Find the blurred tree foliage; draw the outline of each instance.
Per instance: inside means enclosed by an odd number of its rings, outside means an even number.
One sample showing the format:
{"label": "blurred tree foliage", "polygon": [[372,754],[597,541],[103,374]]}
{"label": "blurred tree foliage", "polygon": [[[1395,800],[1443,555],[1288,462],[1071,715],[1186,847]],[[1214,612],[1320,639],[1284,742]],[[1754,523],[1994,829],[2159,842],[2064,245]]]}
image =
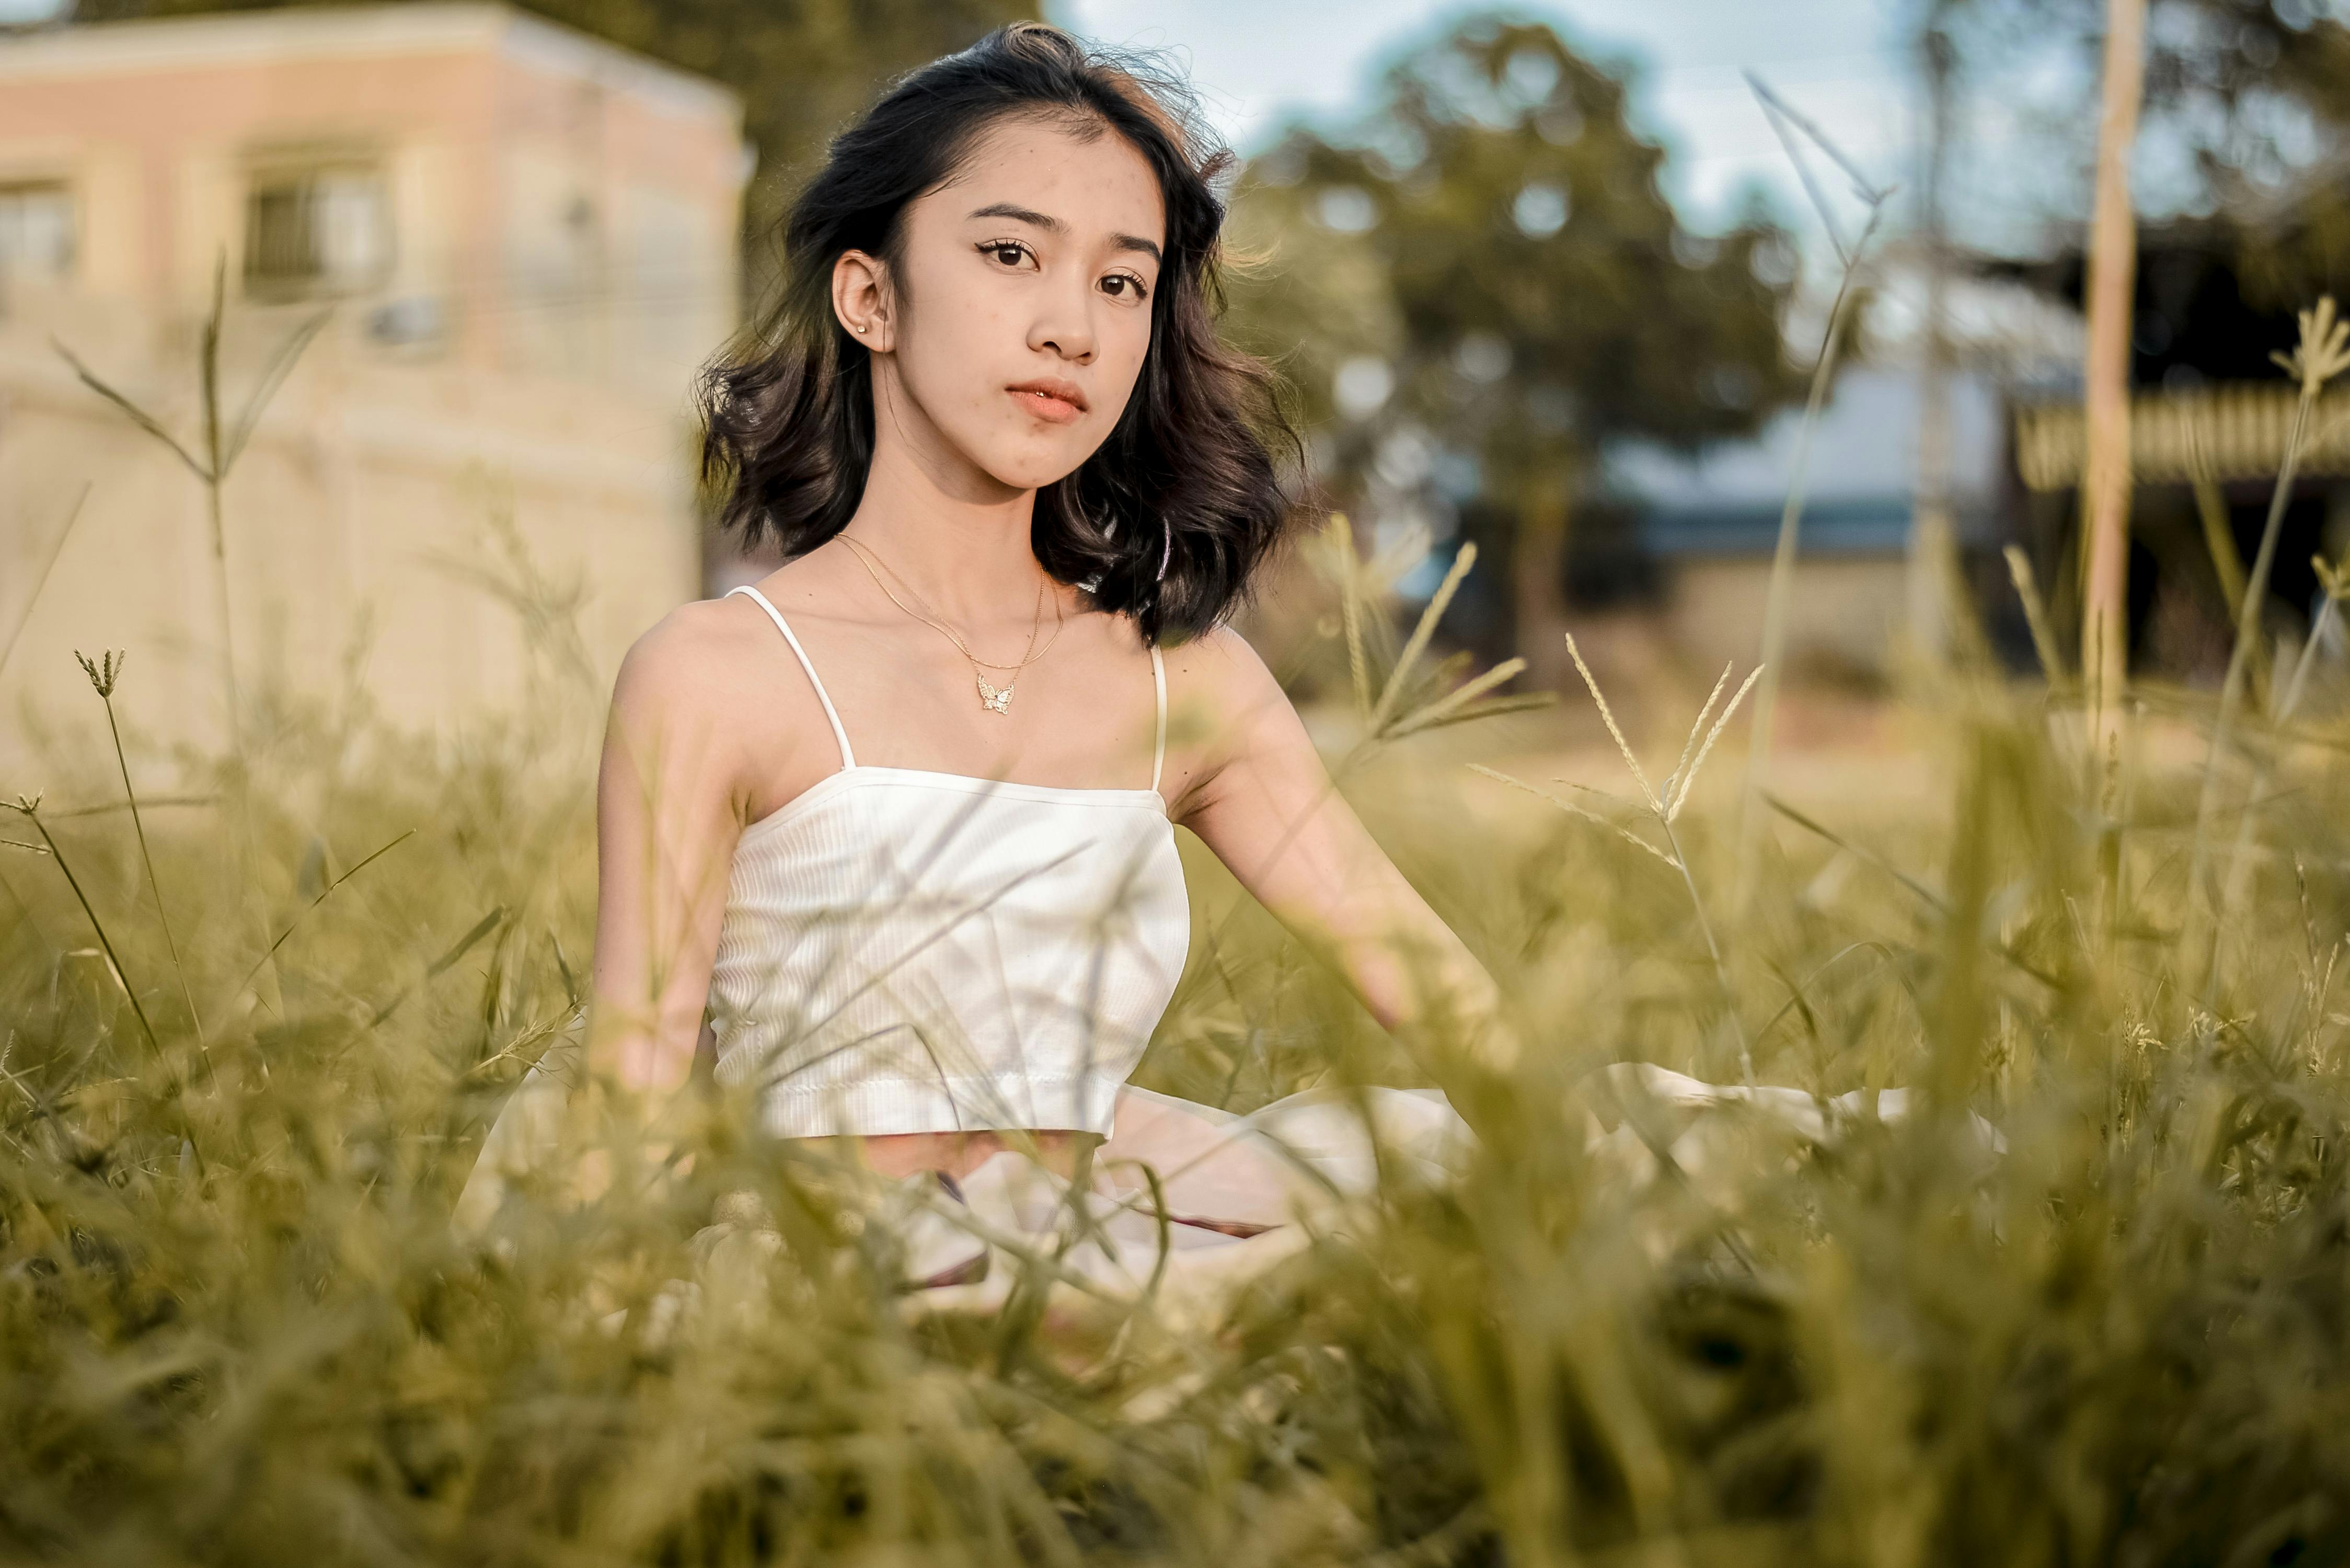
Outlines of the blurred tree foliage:
{"label": "blurred tree foliage", "polygon": [[[2240,278],[2249,303],[2269,313],[2290,312],[2350,278],[2350,26],[2333,0],[2148,0],[2146,96],[2140,145],[2156,152],[2157,179],[2141,179],[2137,193],[2142,213],[2181,213]],[[1936,0],[1965,70],[1979,82],[2043,78],[2051,52],[2070,50],[2094,81],[2104,36],[2105,0]],[[2090,123],[2074,115],[2059,119],[2085,167],[2091,153]]]}
{"label": "blurred tree foliage", "polygon": [[[518,0],[521,8],[726,85],[743,97],[746,132],[759,161],[746,202],[745,223],[754,282],[764,276],[761,244],[796,184],[801,167],[895,75],[965,46],[1003,23],[1039,16],[1035,0]],[[75,19],[89,21],[277,8],[317,0],[78,0]]]}
{"label": "blurred tree foliage", "polygon": [[1505,553],[1516,641],[1540,680],[1555,678],[1569,518],[1602,497],[1599,460],[1609,441],[1636,438],[1686,450],[1751,432],[1804,382],[1783,351],[1779,321],[1796,272],[1792,244],[1753,203],[1727,234],[1703,237],[1681,226],[1655,181],[1665,153],[1627,125],[1625,82],[1574,53],[1550,27],[1475,17],[1392,67],[1375,109],[1340,135],[1298,127],[1249,165],[1235,194],[1235,247],[1271,254],[1236,285],[1231,320],[1237,337],[1284,364],[1319,434],[1320,469],[1340,500],[1389,517],[1442,512]]}

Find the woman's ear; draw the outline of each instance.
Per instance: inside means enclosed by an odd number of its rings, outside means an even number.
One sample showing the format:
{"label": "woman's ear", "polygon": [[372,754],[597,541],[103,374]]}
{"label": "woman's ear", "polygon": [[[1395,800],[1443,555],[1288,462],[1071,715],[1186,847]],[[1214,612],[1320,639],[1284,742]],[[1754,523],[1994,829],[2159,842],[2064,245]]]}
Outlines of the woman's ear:
{"label": "woman's ear", "polygon": [[868,253],[853,249],[843,252],[836,260],[831,279],[832,302],[837,319],[861,343],[877,351],[889,351],[893,341],[885,263]]}

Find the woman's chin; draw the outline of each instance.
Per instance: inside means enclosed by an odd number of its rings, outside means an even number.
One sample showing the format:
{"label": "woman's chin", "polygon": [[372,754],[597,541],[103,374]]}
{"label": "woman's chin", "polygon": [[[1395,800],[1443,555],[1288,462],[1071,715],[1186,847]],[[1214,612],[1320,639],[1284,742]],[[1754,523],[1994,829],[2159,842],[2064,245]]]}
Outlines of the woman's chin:
{"label": "woman's chin", "polygon": [[993,461],[982,460],[981,466],[994,481],[1009,489],[1019,491],[1039,490],[1069,476],[1090,454],[1090,451],[1073,454],[1064,452],[1043,453],[1029,452],[1002,453]]}

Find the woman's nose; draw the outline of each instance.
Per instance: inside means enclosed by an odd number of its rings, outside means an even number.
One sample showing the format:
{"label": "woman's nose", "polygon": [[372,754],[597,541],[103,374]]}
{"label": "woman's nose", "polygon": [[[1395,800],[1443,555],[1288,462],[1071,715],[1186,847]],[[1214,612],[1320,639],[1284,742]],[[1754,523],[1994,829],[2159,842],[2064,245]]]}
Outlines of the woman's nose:
{"label": "woman's nose", "polygon": [[1087,300],[1082,297],[1074,300],[1056,298],[1052,307],[1038,318],[1028,336],[1031,348],[1048,349],[1064,359],[1079,364],[1089,364],[1097,350],[1097,336],[1092,326]]}

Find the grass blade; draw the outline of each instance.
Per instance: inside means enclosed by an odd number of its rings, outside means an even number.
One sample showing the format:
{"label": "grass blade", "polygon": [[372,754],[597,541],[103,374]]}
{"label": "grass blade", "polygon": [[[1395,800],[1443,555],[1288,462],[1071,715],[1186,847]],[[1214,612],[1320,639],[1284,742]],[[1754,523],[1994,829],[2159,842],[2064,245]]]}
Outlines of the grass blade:
{"label": "grass blade", "polygon": [[129,398],[100,378],[61,341],[52,338],[52,347],[66,361],[84,385],[114,406],[139,428],[166,446],[200,481],[211,478],[203,464],[156,420]]}
{"label": "grass blade", "polygon": [[263,413],[296,361],[330,317],[332,310],[321,310],[298,326],[274,354],[229,435],[221,461],[223,477],[231,471],[253,434]]}
{"label": "grass blade", "polygon": [[1482,764],[1470,763],[1470,771],[1536,796],[1562,811],[1602,826],[1624,840],[1677,870],[1680,867],[1672,856],[1599,814],[1561,799],[1538,787]]}
{"label": "grass blade", "polygon": [[1744,680],[1716,719],[1667,814],[1668,821],[1677,819],[1699,773],[1719,737],[1740,705],[1762,674],[1762,667],[1758,666]]}
{"label": "grass blade", "polygon": [[[453,966],[484,938],[495,929],[504,918],[504,907],[494,907],[438,959],[428,966],[421,983],[428,984]],[[413,992],[417,986],[411,985],[404,988],[383,1004],[366,1025],[369,1031],[380,1026]]]}
{"label": "grass blade", "polygon": [[1461,545],[1435,594],[1431,597],[1388,675],[1371,716],[1367,728],[1375,734],[1379,732],[1391,714],[1411,669],[1423,653],[1441,617],[1476,559],[1476,546],[1472,541]]}
{"label": "grass blade", "polygon": [[47,560],[34,581],[33,587],[5,645],[0,647],[0,671],[4,671],[22,633],[27,625],[51,573],[81,514],[92,487],[86,482],[71,508]]}
{"label": "grass blade", "polygon": [[1727,686],[1734,666],[1734,660],[1728,660],[1701,707],[1685,740],[1683,750],[1672,772],[1667,776],[1662,792],[1662,798],[1669,812],[1673,809],[1677,788],[1687,769],[1715,704]]}
{"label": "grass blade", "polygon": [[163,1054],[161,1044],[112,942],[111,936],[98,915],[82,885],[38,815],[36,804],[21,799],[9,805],[35,826],[53,862],[57,864],[97,936],[102,950],[151,1046],[160,1057]]}
{"label": "grass blade", "polygon": [[2054,688],[2064,679],[2063,656],[2044,601],[2039,592],[2031,562],[2020,546],[2011,544],[2004,547],[2003,555],[2024,612],[2034,650],[2046,681]]}
{"label": "grass blade", "polygon": [[168,950],[199,1047],[209,1062],[210,1048],[201,1014],[195,1003],[184,963],[161,889],[135,790],[128,772],[127,758],[111,698],[120,670],[120,655],[106,654],[97,665],[77,650],[76,656],[102,701],[138,846]]}
{"label": "grass blade", "polygon": [[[419,830],[410,827],[359,861],[326,886],[287,925],[270,944],[261,959],[255,962],[240,985],[240,992],[249,987],[264,967],[272,960],[305,918],[338,888],[374,861],[414,835]],[[567,983],[570,978],[567,966],[566,978]]]}
{"label": "grass blade", "polygon": [[1571,633],[1564,634],[1571,657],[1582,679],[1594,698],[1599,712],[1624,761],[1640,788],[1644,801],[1651,810],[1662,814],[1659,802],[1602,691]]}

